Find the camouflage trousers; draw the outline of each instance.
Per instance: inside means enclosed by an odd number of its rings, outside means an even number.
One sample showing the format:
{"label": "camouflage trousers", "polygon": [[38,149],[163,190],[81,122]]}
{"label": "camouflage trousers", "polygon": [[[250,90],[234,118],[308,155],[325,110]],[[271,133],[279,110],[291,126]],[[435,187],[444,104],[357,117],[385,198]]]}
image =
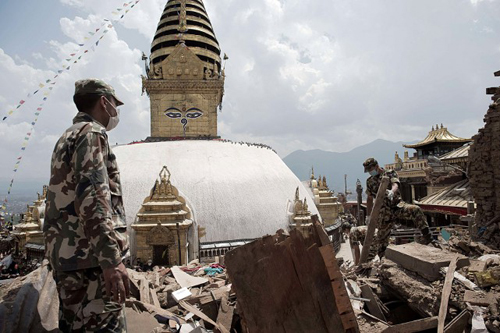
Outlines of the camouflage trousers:
{"label": "camouflage trousers", "polygon": [[381,257],[385,254],[385,251],[389,243],[389,239],[394,223],[396,219],[410,220],[414,222],[415,227],[421,230],[428,228],[427,220],[420,207],[416,205],[408,204],[404,202],[400,202],[395,208],[391,209],[381,210],[379,217],[378,232],[373,242],[378,255]]}
{"label": "camouflage trousers", "polygon": [[105,293],[105,287],[103,275],[101,268],[90,268],[90,269],[71,271],[54,271],[54,275],[60,300],[60,318],[59,327],[62,332],[126,332],[126,325],[124,307],[118,303],[112,301]]}

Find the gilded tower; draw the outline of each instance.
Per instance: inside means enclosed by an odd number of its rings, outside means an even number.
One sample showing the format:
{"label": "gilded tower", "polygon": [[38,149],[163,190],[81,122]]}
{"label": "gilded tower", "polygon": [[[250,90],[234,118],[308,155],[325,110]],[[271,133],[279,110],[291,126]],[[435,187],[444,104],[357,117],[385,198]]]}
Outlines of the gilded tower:
{"label": "gilded tower", "polygon": [[149,63],[146,67],[147,77],[143,77],[143,91],[147,92],[150,98],[151,110],[151,140],[179,137],[217,137],[217,110],[222,102],[224,87],[224,72],[221,61],[220,48],[202,0],[169,0],[165,7],[152,43]]}

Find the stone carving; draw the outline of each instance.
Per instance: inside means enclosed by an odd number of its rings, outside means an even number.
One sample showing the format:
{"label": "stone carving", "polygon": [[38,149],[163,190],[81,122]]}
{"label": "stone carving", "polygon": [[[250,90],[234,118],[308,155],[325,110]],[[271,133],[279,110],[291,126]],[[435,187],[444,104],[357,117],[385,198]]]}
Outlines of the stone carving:
{"label": "stone carving", "polygon": [[167,228],[162,226],[160,221],[157,225],[151,229],[147,235],[147,244],[150,245],[171,245],[175,244],[175,238],[172,232]]}

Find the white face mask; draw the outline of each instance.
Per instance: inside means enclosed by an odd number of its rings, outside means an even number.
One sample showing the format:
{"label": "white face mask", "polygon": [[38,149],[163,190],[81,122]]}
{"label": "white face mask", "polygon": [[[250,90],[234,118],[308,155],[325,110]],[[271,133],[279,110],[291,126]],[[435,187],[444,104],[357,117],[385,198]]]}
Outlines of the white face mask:
{"label": "white face mask", "polygon": [[111,116],[105,107],[105,110],[109,117],[110,117],[107,125],[106,128],[107,131],[111,131],[113,129],[118,125],[119,121],[120,110],[115,107],[105,98],[106,100],[116,112],[116,116]]}
{"label": "white face mask", "polygon": [[369,173],[371,176],[375,176],[378,175],[378,171],[375,169],[376,170],[369,171]]}

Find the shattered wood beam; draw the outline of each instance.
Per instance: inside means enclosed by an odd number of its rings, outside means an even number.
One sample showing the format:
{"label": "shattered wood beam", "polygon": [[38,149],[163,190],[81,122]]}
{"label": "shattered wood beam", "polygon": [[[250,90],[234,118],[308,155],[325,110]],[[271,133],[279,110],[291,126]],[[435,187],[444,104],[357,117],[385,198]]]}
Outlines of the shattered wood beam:
{"label": "shattered wood beam", "polygon": [[359,262],[359,265],[366,263],[372,242],[375,231],[378,225],[378,219],[379,213],[383,203],[385,197],[385,193],[389,183],[389,178],[384,176],[381,181],[376,197],[373,209],[370,215],[370,223],[369,223]]}
{"label": "shattered wood beam", "polygon": [[448,308],[449,296],[450,298],[452,284],[456,267],[457,267],[458,255],[455,255],[452,259],[446,275],[445,282],[443,286],[441,301],[438,318],[438,333],[444,333],[444,329],[446,316]]}
{"label": "shattered wood beam", "polygon": [[383,333],[399,333],[403,332],[407,333],[418,332],[434,328],[436,328],[438,321],[438,317],[430,317],[413,321],[396,325],[391,326],[384,330]]}

